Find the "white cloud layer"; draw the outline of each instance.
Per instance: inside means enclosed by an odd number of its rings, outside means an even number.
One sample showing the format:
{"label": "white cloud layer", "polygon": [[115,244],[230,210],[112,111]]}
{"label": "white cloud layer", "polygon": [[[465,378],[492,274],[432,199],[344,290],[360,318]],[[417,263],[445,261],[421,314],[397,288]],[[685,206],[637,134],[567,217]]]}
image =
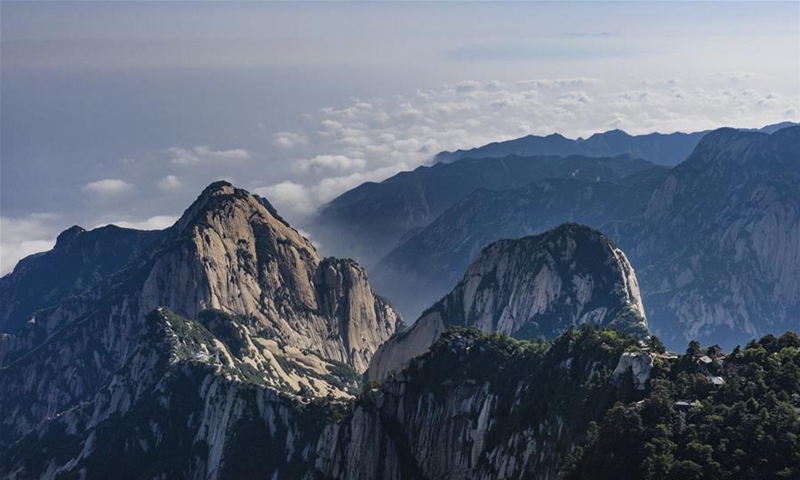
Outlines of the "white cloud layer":
{"label": "white cloud layer", "polygon": [[[35,213],[24,217],[18,217],[0,216],[0,275],[4,275],[12,271],[16,264],[22,259],[32,254],[51,250],[55,244],[57,236],[65,227],[63,216],[51,213]],[[111,224],[121,227],[143,230],[160,230],[172,226],[177,220],[178,216],[162,215],[158,215],[139,220],[135,219],[108,221],[100,221],[94,228]]]}
{"label": "white cloud layer", "polygon": [[365,181],[380,181],[400,171],[427,164],[439,151],[473,147],[532,134],[545,135],[557,132],[573,138],[618,128],[633,134],[713,129],[721,126],[756,127],[784,120],[797,120],[800,101],[797,95],[790,97],[782,96],[767,89],[770,79],[744,72],[728,72],[687,78],[633,79],[626,83],[586,77],[526,79],[511,82],[466,80],[431,90],[418,90],[412,95],[397,95],[381,98],[355,99],[340,108],[325,108],[304,117],[304,126],[293,133],[282,132],[275,134],[272,145],[282,150],[284,158],[295,165],[287,180],[258,189],[289,217],[311,213],[321,204]]}
{"label": "white cloud layer", "polygon": [[12,270],[19,260],[29,255],[51,249],[55,243],[57,233],[52,229],[51,222],[57,219],[57,215],[46,213],[35,213],[23,218],[16,218],[0,216],[0,275],[4,275]]}
{"label": "white cloud layer", "polygon": [[286,181],[265,187],[256,188],[253,192],[268,199],[280,209],[287,210],[300,215],[305,215],[313,213],[317,203],[312,198],[306,186],[289,181]]}
{"label": "white cloud layer", "polygon": [[361,158],[351,158],[344,155],[319,155],[311,159],[302,161],[298,164],[301,170],[332,171],[336,171],[341,172],[356,169],[361,169],[366,167],[366,161]]}
{"label": "white cloud layer", "polygon": [[132,185],[120,179],[104,179],[102,180],[90,182],[84,185],[83,190],[90,193],[104,195],[113,195],[122,193],[130,190],[134,187]]}
{"label": "white cloud layer", "polygon": [[141,220],[122,220],[107,222],[97,226],[111,225],[115,225],[120,227],[141,230],[163,230],[173,225],[177,221],[179,217],[166,215],[157,215]]}
{"label": "white cloud layer", "polygon": [[171,162],[177,165],[189,165],[212,161],[220,162],[224,162],[242,160],[246,160],[250,158],[249,151],[242,149],[235,149],[219,151],[215,151],[206,146],[196,146],[192,148],[171,147],[167,150],[171,157]]}
{"label": "white cloud layer", "polygon": [[159,189],[167,191],[172,190],[177,190],[182,188],[183,184],[177,176],[173,175],[167,175],[158,182]]}
{"label": "white cloud layer", "polygon": [[309,140],[307,135],[290,132],[279,132],[273,136],[272,146],[279,148],[289,149],[301,145],[307,145]]}
{"label": "white cloud layer", "polygon": [[[772,88],[771,79],[745,72],[721,72],[702,76],[631,80],[627,83],[586,77],[495,81],[468,80],[408,94],[351,100],[338,108],[327,107],[301,117],[292,132],[284,131],[269,135],[259,132],[260,143],[244,143],[245,148],[216,151],[206,147],[155,149],[129,162],[117,162],[119,171],[107,171],[108,178],[83,184],[82,191],[103,199],[94,211],[79,221],[91,225],[114,223],[127,228],[162,229],[172,224],[176,217],[157,213],[182,211],[205,185],[222,177],[267,198],[295,225],[303,217],[314,213],[320,205],[365,182],[379,182],[399,172],[428,164],[439,151],[473,147],[532,134],[545,135],[557,132],[574,138],[619,127],[632,134],[713,129],[722,126],[757,127],[783,120],[798,120],[799,95]],[[77,221],[32,215],[23,219],[3,217],[2,248],[2,268],[5,273],[24,255],[50,248],[59,230]],[[177,164],[187,166],[178,176],[169,171]],[[242,162],[253,158],[256,150],[261,161]],[[138,195],[122,195],[135,189]]]}

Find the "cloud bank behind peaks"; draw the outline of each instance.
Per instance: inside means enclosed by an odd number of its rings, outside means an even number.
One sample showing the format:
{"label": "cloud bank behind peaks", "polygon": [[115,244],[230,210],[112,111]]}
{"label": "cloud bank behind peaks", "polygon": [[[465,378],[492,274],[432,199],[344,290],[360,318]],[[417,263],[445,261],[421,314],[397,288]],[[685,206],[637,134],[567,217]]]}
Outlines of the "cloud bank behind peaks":
{"label": "cloud bank behind peaks", "polygon": [[741,72],[725,72],[691,78],[635,79],[623,82],[586,77],[527,79],[510,82],[465,80],[434,89],[417,91],[412,94],[368,99],[354,99],[340,108],[323,108],[313,114],[305,115],[300,130],[276,132],[270,139],[273,150],[294,167],[275,184],[255,186],[290,218],[310,214],[321,204],[366,181],[380,181],[398,172],[426,164],[440,151],[472,147],[531,134],[545,135],[557,132],[574,138],[617,128],[635,134],[713,129],[721,126],[756,127],[784,120],[797,120],[800,100],[796,93],[776,93],[770,85],[781,83],[767,77]]}
{"label": "cloud bank behind peaks", "polygon": [[123,220],[113,221],[97,225],[95,228],[107,225],[115,225],[119,227],[141,230],[163,230],[173,225],[177,221],[179,217],[166,215],[158,215],[141,220],[133,220],[129,221]]}
{"label": "cloud bank behind peaks", "polygon": [[259,126],[254,136],[228,137],[195,144],[176,142],[146,150],[147,154],[98,167],[91,171],[98,176],[80,179],[78,185],[82,216],[62,213],[59,218],[27,214],[13,219],[5,213],[2,232],[2,272],[8,272],[23,255],[47,249],[60,231],[72,224],[97,225],[111,222],[135,228],[164,228],[191,202],[199,190],[212,181],[225,178],[268,198],[289,221],[300,225],[303,217],[314,213],[319,206],[347,190],[369,181],[379,182],[399,172],[428,164],[439,151],[467,148],[531,134],[545,135],[557,132],[573,138],[616,128],[635,134],[713,129],[721,126],[756,127],[785,120],[797,121],[800,101],[797,91],[781,88],[783,81],[748,72],[722,72],[693,78],[670,75],[662,79],[631,79],[626,82],[586,77],[566,77],[480,81],[467,79],[436,88],[365,99],[353,99],[335,108],[327,107],[298,117],[294,130],[267,131]]}
{"label": "cloud bank behind peaks", "polygon": [[52,229],[51,224],[59,219],[57,215],[50,213],[35,213],[23,218],[15,218],[0,216],[0,229],[3,233],[0,239],[0,275],[4,275],[12,270],[19,260],[29,255],[51,249],[55,244],[55,233]]}

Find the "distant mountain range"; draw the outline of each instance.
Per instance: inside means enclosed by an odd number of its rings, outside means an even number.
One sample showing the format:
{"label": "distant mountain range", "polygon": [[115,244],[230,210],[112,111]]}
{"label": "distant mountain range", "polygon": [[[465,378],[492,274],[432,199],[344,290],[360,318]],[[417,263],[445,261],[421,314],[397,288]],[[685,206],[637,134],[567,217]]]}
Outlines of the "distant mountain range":
{"label": "distant mountain range", "polygon": [[[594,157],[611,157],[621,155],[626,155],[645,159],[659,165],[673,166],[683,161],[695,147],[703,136],[711,130],[689,133],[678,132],[669,134],[655,133],[640,135],[631,135],[621,130],[613,130],[595,134],[586,139],[581,138],[570,139],[556,133],[548,136],[538,136],[532,135],[512,140],[487,144],[473,149],[439,153],[435,158],[435,162],[449,163],[465,158],[501,158],[509,155],[528,156],[552,155],[561,156],[580,155]],[[750,131],[758,131],[769,134],[786,127],[799,125],[793,122],[783,122],[769,125],[759,129],[742,129]]]}
{"label": "distant mountain range", "polygon": [[[789,269],[800,271],[798,221],[798,128],[781,124],[763,129],[775,134],[725,129],[706,134],[686,161],[673,169],[637,161],[635,169],[616,170],[614,175],[570,175],[584,164],[631,165],[629,158],[601,159],[570,157],[563,159],[563,169],[526,177],[514,175],[519,181],[475,186],[495,171],[506,172],[505,162],[560,165],[556,157],[510,157],[506,159],[464,159],[399,175],[382,184],[366,184],[340,197],[322,210],[328,231],[355,225],[365,246],[373,244],[371,239],[380,238],[377,249],[364,256],[368,261],[389,245],[400,243],[369,271],[378,289],[386,294],[406,318],[414,319],[425,308],[455,285],[464,269],[484,246],[501,238],[512,238],[544,231],[568,220],[599,227],[626,250],[640,275],[647,313],[653,329],[675,346],[690,338],[712,338],[731,344],[789,325],[798,320],[797,277]],[[428,184],[430,175],[440,185],[450,176],[465,188],[447,192],[448,206],[432,220],[433,212],[415,224],[408,222],[407,209],[401,207],[398,214],[390,213],[392,206],[409,204],[383,195],[398,183],[408,190]],[[372,231],[366,216],[359,217],[357,205],[372,205],[372,215],[382,218]],[[353,238],[339,252],[359,255],[368,249]],[[481,175],[452,173],[468,168],[482,167]],[[415,204],[424,204],[425,190],[420,188]],[[475,179],[472,183],[460,181],[465,177]]]}
{"label": "distant mountain range", "polygon": [[615,181],[629,175],[651,169],[654,165],[644,160],[623,156],[612,158],[601,158],[574,156],[564,158],[555,156],[525,157],[513,155],[501,159],[487,158],[471,158],[448,164],[440,163],[430,167],[420,167],[410,172],[403,172],[380,183],[366,183],[349,191],[322,207],[313,224],[307,226],[317,237],[325,239],[325,248],[329,251],[342,251],[368,265],[373,264],[420,228],[425,227],[454,204],[478,189],[503,190],[522,187],[534,181],[550,178],[583,179],[589,181]]}
{"label": "distant mountain range", "polygon": [[[338,252],[355,258],[370,267],[420,228],[425,227],[448,208],[477,189],[506,190],[524,186],[533,181],[550,178],[577,178],[612,181],[641,170],[650,163],[672,166],[684,161],[708,131],[691,133],[655,134],[633,136],[617,129],[584,139],[571,140],[557,134],[544,137],[530,136],[471,149],[440,153],[435,157],[433,166],[423,166],[408,172],[402,172],[379,183],[367,182],[346,192],[320,208],[318,214],[301,227],[326,241],[323,248],[332,253]],[[769,133],[798,124],[791,122],[783,122],[763,127],[760,132]],[[491,162],[502,158],[502,163]]]}
{"label": "distant mountain range", "polygon": [[413,318],[456,284],[471,261],[489,244],[500,239],[510,239],[543,232],[566,221],[594,225],[605,225],[609,218],[626,218],[641,213],[653,188],[666,174],[666,169],[656,167],[628,178],[621,182],[599,181],[589,182],[568,178],[555,178],[536,181],[522,188],[498,191],[478,190],[457,203],[434,221],[387,255],[371,271],[371,280],[388,292],[394,303],[409,317]]}

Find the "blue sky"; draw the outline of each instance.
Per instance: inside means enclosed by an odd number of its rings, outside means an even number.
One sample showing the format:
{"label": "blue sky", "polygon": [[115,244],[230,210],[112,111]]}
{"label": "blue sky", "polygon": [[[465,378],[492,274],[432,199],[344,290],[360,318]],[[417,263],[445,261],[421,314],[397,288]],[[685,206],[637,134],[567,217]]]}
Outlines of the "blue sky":
{"label": "blue sky", "polygon": [[211,181],[222,177],[267,196],[293,221],[311,213],[321,203],[365,180],[377,180],[428,161],[437,151],[478,145],[489,141],[557,131],[573,137],[618,127],[633,133],[706,129],[725,125],[749,127],[800,118],[800,3],[759,2],[513,3],[279,3],[145,2],[3,3],[0,126],[1,272],[8,272],[21,256],[49,247],[60,230],[76,223],[88,228],[110,222],[152,229],[166,226]]}

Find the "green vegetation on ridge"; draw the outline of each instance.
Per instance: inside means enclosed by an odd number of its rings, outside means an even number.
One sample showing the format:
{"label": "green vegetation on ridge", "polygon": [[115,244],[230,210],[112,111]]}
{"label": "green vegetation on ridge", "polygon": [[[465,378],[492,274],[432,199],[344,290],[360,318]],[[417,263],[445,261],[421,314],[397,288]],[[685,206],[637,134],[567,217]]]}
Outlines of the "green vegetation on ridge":
{"label": "green vegetation on ridge", "polygon": [[[703,350],[693,341],[685,355],[672,362],[658,362],[646,396],[642,402],[633,404],[618,403],[606,413],[602,421],[589,429],[586,445],[576,451],[564,476],[565,480],[656,480],[753,479],[800,478],[800,338],[791,331],[778,337],[768,335],[704,366],[702,359]],[[725,383],[716,387],[708,379],[712,373]]]}

